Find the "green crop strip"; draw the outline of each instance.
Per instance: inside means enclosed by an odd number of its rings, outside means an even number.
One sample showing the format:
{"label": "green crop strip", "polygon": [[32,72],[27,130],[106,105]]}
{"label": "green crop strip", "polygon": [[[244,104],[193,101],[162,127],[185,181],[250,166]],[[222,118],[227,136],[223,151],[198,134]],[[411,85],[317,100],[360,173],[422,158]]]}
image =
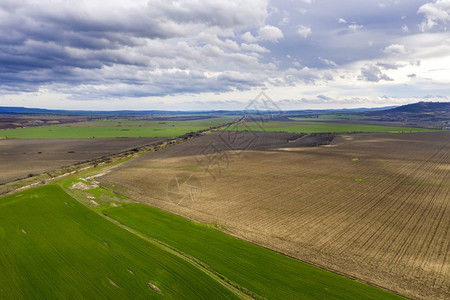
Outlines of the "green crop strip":
{"label": "green crop strip", "polygon": [[188,262],[159,248],[112,223],[73,199],[58,186],[48,185],[5,197],[0,198],[0,289],[0,299],[138,299],[161,298],[195,299],[236,298],[234,294],[218,282]]}
{"label": "green crop strip", "polygon": [[[409,132],[423,132],[438,131],[432,129],[405,127],[389,126],[356,124],[321,122],[282,122],[270,121],[268,122],[252,122],[242,123],[242,125],[237,128],[242,131],[246,130],[255,131],[287,132],[296,133],[345,133],[368,132],[390,132],[394,133]],[[236,130],[236,126],[226,129],[229,130]]]}
{"label": "green crop strip", "polygon": [[158,137],[175,137],[183,135],[190,132],[195,132],[224,124],[231,121],[231,119],[221,118],[212,119],[189,121],[144,121],[122,120],[109,120],[69,124],[10,129],[4,130],[0,130],[0,137],[3,138],[113,138],[124,137],[145,138]]}

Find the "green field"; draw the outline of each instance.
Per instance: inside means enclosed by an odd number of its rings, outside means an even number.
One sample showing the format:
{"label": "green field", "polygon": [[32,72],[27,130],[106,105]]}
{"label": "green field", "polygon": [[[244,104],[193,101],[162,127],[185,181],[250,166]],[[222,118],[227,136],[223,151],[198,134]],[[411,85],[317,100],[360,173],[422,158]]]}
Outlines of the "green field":
{"label": "green field", "polygon": [[105,138],[128,137],[176,137],[190,132],[194,132],[233,121],[229,118],[213,118],[211,119],[206,119],[190,121],[140,121],[120,119],[121,120],[107,120],[91,122],[74,123],[70,124],[33,127],[12,129],[0,130],[0,138]]}
{"label": "green field", "polygon": [[[390,132],[394,133],[405,132],[422,132],[437,131],[432,129],[418,128],[387,126],[376,125],[356,124],[321,122],[316,121],[314,122],[284,122],[270,121],[265,123],[249,122],[243,123],[243,125],[238,127],[238,130],[268,131],[272,131],[276,132],[279,131],[295,133],[343,133],[366,132]],[[235,130],[235,127],[229,127],[228,130]]]}
{"label": "green field", "polygon": [[[32,189],[0,199],[0,299],[139,299],[160,298],[195,299],[236,298],[235,294],[201,270],[183,259],[117,226],[73,199],[58,186],[51,185]],[[149,282],[159,288],[160,292],[153,290]]]}
{"label": "green field", "polygon": [[362,117],[361,115],[347,114],[325,114],[323,115],[319,115],[318,114],[316,118],[308,117],[291,117],[290,119],[297,121],[310,121],[319,120],[317,121],[324,120],[344,120],[361,118]]}
{"label": "green field", "polygon": [[[213,118],[209,119],[182,121],[150,121],[119,119],[114,119],[58,125],[45,126],[0,130],[0,138],[91,138],[146,137],[176,137],[190,132],[194,132],[232,122],[233,118]],[[240,126],[240,130],[271,131],[280,131],[296,133],[308,133],[331,132],[341,133],[348,132],[405,132],[434,131],[429,129],[404,127],[374,125],[321,122],[327,120],[335,120],[345,117],[340,115],[324,115],[313,121],[307,122],[312,118],[292,118],[298,121],[284,122],[278,122],[274,121],[262,123],[246,122],[244,126]],[[345,118],[353,117],[350,115]]]}
{"label": "green field", "polygon": [[266,249],[232,237],[206,225],[195,223],[180,217],[143,204],[126,204],[120,207],[107,208],[102,212],[112,218],[151,237],[170,245],[204,262],[225,277],[256,294],[268,299],[402,299],[388,292],[363,284],[287,257]]}
{"label": "green field", "polygon": [[94,125],[109,125],[113,126],[122,124],[135,125],[165,126],[179,126],[180,124],[184,124],[192,126],[202,126],[219,125],[225,123],[230,122],[235,119],[231,117],[218,117],[214,118],[209,118],[193,120],[174,121],[172,120],[143,120],[121,119],[108,119],[86,122],[81,124]]}

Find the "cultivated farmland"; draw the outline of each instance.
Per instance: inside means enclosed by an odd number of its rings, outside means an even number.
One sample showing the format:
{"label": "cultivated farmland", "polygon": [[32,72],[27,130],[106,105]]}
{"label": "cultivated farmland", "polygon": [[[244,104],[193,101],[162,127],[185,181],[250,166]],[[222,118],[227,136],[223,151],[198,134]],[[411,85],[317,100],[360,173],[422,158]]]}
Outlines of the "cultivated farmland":
{"label": "cultivated farmland", "polygon": [[114,139],[0,139],[0,184],[17,179],[50,171],[88,160],[93,159],[138,147],[159,142],[164,139],[158,138],[116,138]]}
{"label": "cultivated farmland", "polygon": [[[120,186],[132,198],[199,221],[217,224],[229,233],[334,271],[419,299],[445,299],[450,292],[449,236],[450,210],[448,204],[450,185],[449,172],[450,132],[437,132],[399,134],[385,133],[346,135],[335,138],[331,145],[303,148],[294,147],[286,140],[271,149],[220,152],[227,162],[219,172],[206,171],[199,162],[205,157],[204,149],[211,145],[211,136],[202,137],[135,160],[125,164],[103,178],[106,183]],[[202,194],[200,199],[188,207],[174,205],[167,197],[168,182],[179,173],[195,176],[202,182]],[[217,138],[213,145],[220,145],[224,140]],[[250,149],[258,149],[254,144]]]}

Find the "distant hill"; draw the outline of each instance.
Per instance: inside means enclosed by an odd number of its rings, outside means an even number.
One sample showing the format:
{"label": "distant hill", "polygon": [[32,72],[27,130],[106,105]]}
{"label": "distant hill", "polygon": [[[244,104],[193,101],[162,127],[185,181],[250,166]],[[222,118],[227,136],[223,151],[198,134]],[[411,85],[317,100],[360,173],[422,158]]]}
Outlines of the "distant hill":
{"label": "distant hill", "polygon": [[0,114],[18,114],[35,115],[33,114],[42,115],[84,115],[97,114],[97,112],[81,111],[59,110],[42,109],[38,108],[13,107],[1,107],[0,105]]}
{"label": "distant hill", "polygon": [[[103,115],[107,116],[122,115],[136,116],[141,115],[236,115],[240,115],[243,111],[233,110],[216,110],[194,111],[174,111],[152,110],[147,110],[143,111],[135,110],[101,111],[67,110],[56,110],[35,108],[15,107],[4,107],[0,106],[0,114],[28,114],[51,115]],[[351,114],[360,113],[367,115],[377,116],[403,113],[412,114],[429,114],[433,113],[440,114],[448,114],[450,111],[450,102],[420,102],[401,106],[393,106],[374,108],[335,109],[295,110],[289,110],[283,111],[283,114],[291,115],[306,114],[351,113]],[[254,110],[246,110],[247,113],[262,113]]]}
{"label": "distant hill", "polygon": [[[0,106],[0,114],[45,115],[103,115],[107,116],[124,115],[132,116],[151,115],[241,115],[243,111],[241,110],[216,110],[194,111],[176,111],[154,110],[128,110],[106,111],[102,111],[70,110],[56,110],[36,108],[14,107],[4,107]],[[291,114],[295,115],[300,114],[312,114],[316,113],[320,114],[335,113],[351,113],[377,111],[393,108],[398,106],[387,106],[389,107],[373,108],[331,109],[316,109],[294,110],[290,110],[282,111],[283,114]],[[255,113],[271,113],[265,110],[261,111],[246,109],[245,112],[250,114]],[[279,111],[273,111],[271,112],[279,113]]]}
{"label": "distant hill", "polygon": [[409,104],[386,110],[381,111],[369,112],[364,113],[366,117],[375,118],[379,121],[390,122],[402,122],[412,126],[418,126],[430,128],[448,129],[450,125],[450,102],[419,102],[417,103]]}
{"label": "distant hill", "polygon": [[387,110],[383,111],[386,112],[393,112],[416,113],[449,113],[450,111],[450,102],[417,102],[419,103],[415,103],[401,106]]}
{"label": "distant hill", "polygon": [[[41,109],[30,108],[18,107],[0,107],[0,113],[3,114],[30,114],[39,113],[43,114],[51,112],[51,110]],[[57,112],[58,111],[53,111],[53,112]]]}
{"label": "distant hill", "polygon": [[105,116],[132,116],[155,115],[165,115],[169,116],[174,115],[211,115],[209,114],[220,115],[224,114],[226,115],[241,114],[241,111],[212,110],[206,111],[176,111],[154,110],[124,110],[110,111],[88,110],[57,110],[36,108],[14,107],[4,107],[0,106],[0,114],[23,115],[79,115],[86,116],[84,115]]}

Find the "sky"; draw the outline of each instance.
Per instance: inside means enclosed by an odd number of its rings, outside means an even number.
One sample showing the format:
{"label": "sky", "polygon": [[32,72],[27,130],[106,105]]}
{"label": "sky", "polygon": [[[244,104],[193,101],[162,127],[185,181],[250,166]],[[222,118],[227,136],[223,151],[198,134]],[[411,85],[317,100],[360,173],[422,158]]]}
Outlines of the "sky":
{"label": "sky", "polygon": [[280,1],[250,0],[215,0],[108,0],[0,0],[0,106],[16,106],[61,109],[211,110],[218,109],[239,110],[263,91],[281,109],[309,109],[375,107],[406,104],[421,101],[450,101],[450,0],[364,0],[288,0]]}

